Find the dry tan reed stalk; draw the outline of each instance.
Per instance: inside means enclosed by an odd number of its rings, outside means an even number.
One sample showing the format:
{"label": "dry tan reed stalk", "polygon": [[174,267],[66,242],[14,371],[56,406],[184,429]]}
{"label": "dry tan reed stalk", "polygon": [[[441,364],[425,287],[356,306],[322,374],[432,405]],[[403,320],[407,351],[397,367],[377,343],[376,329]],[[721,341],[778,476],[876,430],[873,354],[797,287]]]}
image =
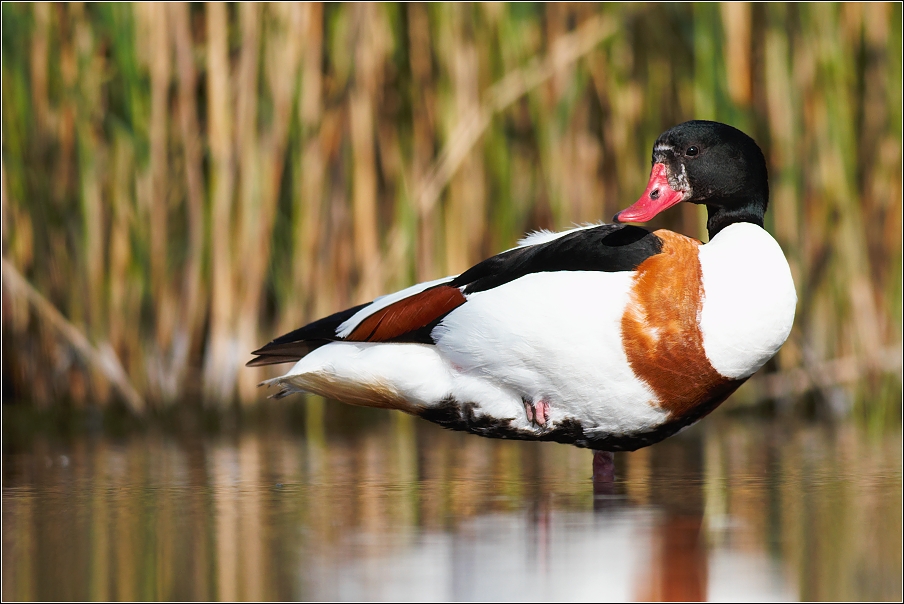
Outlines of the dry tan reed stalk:
{"label": "dry tan reed stalk", "polygon": [[732,100],[737,106],[746,107],[751,102],[751,31],[752,27],[751,6],[749,2],[722,2],[720,5],[724,36],[727,90]]}
{"label": "dry tan reed stalk", "polygon": [[[263,221],[267,219],[270,200],[265,198],[264,187],[268,167],[264,162],[264,155],[267,151],[267,142],[260,135],[258,127],[260,92],[258,83],[260,78],[262,40],[264,24],[264,7],[260,4],[243,4],[238,6],[238,28],[241,33],[241,44],[238,56],[237,74],[234,81],[236,100],[234,120],[236,125],[234,144],[237,161],[238,189],[235,220],[228,232],[231,240],[229,252],[233,258],[230,293],[235,299],[228,326],[224,326],[231,348],[230,366],[226,368],[228,381],[232,388],[239,386],[241,393],[247,395],[246,389],[254,389],[253,377],[246,372],[240,373],[241,360],[254,345],[257,316],[246,314],[254,305],[255,284],[263,275],[251,275],[251,267],[260,268],[260,246],[269,244],[258,238]],[[230,390],[226,400],[234,400],[234,390]]]}
{"label": "dry tan reed stalk", "polygon": [[357,291],[354,296],[356,302],[370,300],[382,293],[383,280],[382,276],[378,227],[377,202],[378,189],[375,150],[375,111],[380,102],[380,90],[387,43],[383,17],[377,6],[368,2],[354,5],[352,12],[354,39],[354,72],[348,107],[349,115],[349,134],[351,141],[353,159],[352,188],[352,214],[355,257],[358,279]]}
{"label": "dry tan reed stalk", "polygon": [[32,38],[32,47],[30,55],[30,69],[32,92],[32,97],[34,101],[33,109],[35,113],[35,119],[38,129],[46,131],[51,130],[51,112],[48,100],[48,84],[49,38],[50,14],[51,6],[48,2],[34,5],[35,34]]}
{"label": "dry tan reed stalk", "polygon": [[[793,244],[800,232],[799,206],[796,201],[800,193],[791,167],[798,138],[793,112],[788,111],[787,103],[796,99],[796,92],[792,86],[787,58],[789,50],[787,38],[771,28],[766,34],[764,73],[766,82],[765,88],[767,115],[773,140],[770,169],[770,210],[774,215],[775,235],[785,251],[796,283],[802,283],[801,251]],[[782,368],[798,366],[802,360],[797,338],[793,338],[782,348],[777,361]],[[775,12],[777,20],[782,20],[784,7],[770,6],[769,10]]]}
{"label": "dry tan reed stalk", "polygon": [[168,21],[171,26],[179,82],[177,107],[181,141],[184,155],[186,183],[186,219],[188,227],[187,257],[182,280],[180,312],[178,326],[173,336],[173,351],[171,360],[179,392],[184,392],[188,370],[188,360],[194,344],[201,332],[201,313],[204,296],[201,275],[204,253],[204,208],[206,185],[202,168],[202,145],[200,129],[198,122],[196,93],[197,79],[193,54],[193,42],[190,27],[188,6],[183,3],[168,4]]}
{"label": "dry tan reed stalk", "polygon": [[[409,62],[412,75],[411,95],[412,101],[412,153],[410,179],[411,183],[422,183],[427,176],[433,157],[433,143],[435,136],[435,117],[433,109],[436,102],[436,94],[433,88],[432,57],[428,15],[425,5],[413,2],[408,8],[408,24]],[[418,281],[425,281],[436,276],[435,256],[436,244],[435,240],[436,218],[432,207],[422,203],[415,206],[416,216],[415,274]]]}
{"label": "dry tan reed stalk", "polygon": [[[155,336],[157,347],[157,355],[163,356],[170,345],[175,325],[176,303],[170,285],[171,268],[168,262],[169,249],[168,240],[168,190],[169,166],[167,148],[168,139],[170,70],[171,66],[172,50],[166,18],[166,5],[151,2],[135,13],[147,31],[148,43],[152,50],[148,56],[150,76],[150,118],[149,131],[150,153],[149,178],[150,185],[149,220],[151,287],[156,306]],[[172,397],[174,393],[166,393]]]}
{"label": "dry tan reed stalk", "polygon": [[[323,240],[322,210],[324,199],[325,163],[320,125],[323,110],[321,65],[322,55],[323,7],[318,2],[303,5],[305,27],[303,34],[308,43],[304,48],[301,70],[301,86],[299,106],[299,120],[301,128],[301,149],[298,170],[300,175],[295,179],[297,195],[293,215],[294,253],[292,258],[293,286],[291,290],[294,295],[284,303],[286,312],[282,324],[282,330],[296,328],[306,315],[305,302],[317,297],[313,295],[318,286],[321,264],[318,255]],[[328,311],[324,309],[317,309],[321,315]]]}
{"label": "dry tan reed stalk", "polygon": [[[485,165],[483,150],[475,145],[463,159],[460,168],[450,179],[445,221],[446,225],[445,235],[446,251],[445,273],[450,274],[460,273],[482,258],[477,257],[484,239],[486,214]],[[448,113],[452,132],[472,115],[480,111],[480,64],[478,50],[474,41],[467,33],[467,7],[459,3],[448,6],[453,18],[448,27],[451,33],[450,46],[446,59],[452,64],[447,67],[454,95],[452,102],[454,109]]]}
{"label": "dry tan reed stalk", "polygon": [[211,166],[211,230],[210,249],[211,271],[210,323],[203,378],[205,396],[210,400],[226,402],[230,399],[234,386],[235,366],[242,353],[228,335],[232,327],[234,289],[233,284],[231,223],[234,194],[234,171],[232,115],[232,89],[230,84],[227,36],[229,31],[225,4],[206,4],[207,62],[207,92],[208,138]]}

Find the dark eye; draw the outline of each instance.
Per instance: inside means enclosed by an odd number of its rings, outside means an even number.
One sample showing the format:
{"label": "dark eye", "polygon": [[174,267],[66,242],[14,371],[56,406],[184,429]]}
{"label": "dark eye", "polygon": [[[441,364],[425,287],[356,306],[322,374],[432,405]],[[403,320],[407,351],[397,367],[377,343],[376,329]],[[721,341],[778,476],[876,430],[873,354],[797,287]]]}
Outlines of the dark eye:
{"label": "dark eye", "polygon": [[699,149],[695,146],[690,146],[686,151],[686,156],[695,156],[699,153]]}

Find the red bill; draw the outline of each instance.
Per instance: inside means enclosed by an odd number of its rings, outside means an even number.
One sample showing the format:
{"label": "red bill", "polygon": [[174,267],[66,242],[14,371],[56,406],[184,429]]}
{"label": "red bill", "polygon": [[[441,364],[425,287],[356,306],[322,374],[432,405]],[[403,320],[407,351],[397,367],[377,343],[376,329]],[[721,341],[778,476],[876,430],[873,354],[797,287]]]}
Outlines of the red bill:
{"label": "red bill", "polygon": [[668,181],[668,171],[666,165],[661,163],[657,163],[653,165],[649,182],[643,194],[638,201],[626,209],[616,214],[613,220],[620,223],[629,222],[647,222],[661,212],[679,203],[684,199],[686,192],[673,190]]}

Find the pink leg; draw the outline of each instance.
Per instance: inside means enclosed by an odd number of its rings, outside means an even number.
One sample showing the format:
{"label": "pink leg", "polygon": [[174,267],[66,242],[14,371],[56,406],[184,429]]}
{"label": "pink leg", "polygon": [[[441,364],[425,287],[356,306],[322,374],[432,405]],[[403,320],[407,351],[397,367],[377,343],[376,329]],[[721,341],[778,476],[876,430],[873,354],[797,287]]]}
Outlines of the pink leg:
{"label": "pink leg", "polygon": [[534,422],[541,426],[545,426],[549,418],[549,413],[550,405],[545,399],[541,399],[534,404],[535,412]]}
{"label": "pink leg", "polygon": [[528,420],[532,423],[539,426],[545,426],[549,419],[549,414],[550,404],[544,399],[540,399],[534,402],[523,400],[525,410]]}
{"label": "pink leg", "polygon": [[529,422],[534,423],[535,413],[534,405],[527,400],[523,400],[524,408]]}
{"label": "pink leg", "polygon": [[613,483],[615,480],[615,472],[614,453],[607,451],[594,451],[593,462],[593,481],[595,484],[606,483]]}

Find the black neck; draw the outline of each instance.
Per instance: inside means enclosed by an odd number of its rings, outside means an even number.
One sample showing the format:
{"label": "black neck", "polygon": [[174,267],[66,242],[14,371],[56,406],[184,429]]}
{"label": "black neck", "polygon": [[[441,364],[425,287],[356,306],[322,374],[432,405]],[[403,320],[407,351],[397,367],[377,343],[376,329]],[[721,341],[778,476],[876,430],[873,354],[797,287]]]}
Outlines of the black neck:
{"label": "black neck", "polygon": [[707,229],[710,240],[723,229],[732,224],[740,222],[747,222],[763,227],[766,202],[754,199],[741,200],[737,199],[710,199],[706,205],[708,214]]}

